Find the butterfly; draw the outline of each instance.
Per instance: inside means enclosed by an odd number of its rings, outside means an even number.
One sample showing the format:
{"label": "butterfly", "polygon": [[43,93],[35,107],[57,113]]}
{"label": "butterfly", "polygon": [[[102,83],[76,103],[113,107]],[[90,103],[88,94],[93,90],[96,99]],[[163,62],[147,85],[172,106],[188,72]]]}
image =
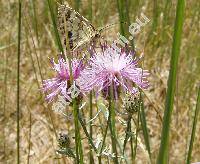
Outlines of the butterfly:
{"label": "butterfly", "polygon": [[69,43],[69,48],[73,51],[81,47],[87,46],[89,44],[96,42],[97,39],[100,38],[101,34],[100,33],[101,30],[96,30],[95,28],[89,21],[67,5],[63,4],[65,5],[59,5],[58,10],[58,29],[61,36],[62,42],[65,47],[66,45],[66,36],[68,39]]}

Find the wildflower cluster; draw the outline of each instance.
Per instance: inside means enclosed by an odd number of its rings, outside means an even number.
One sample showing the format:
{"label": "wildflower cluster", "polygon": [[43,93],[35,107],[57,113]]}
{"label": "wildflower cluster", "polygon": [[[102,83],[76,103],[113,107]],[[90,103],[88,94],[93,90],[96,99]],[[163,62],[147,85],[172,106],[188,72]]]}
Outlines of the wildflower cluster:
{"label": "wildflower cluster", "polygon": [[[91,56],[87,64],[83,64],[83,60],[73,59],[72,62],[72,77],[73,75],[75,90],[70,84],[70,74],[69,63],[60,57],[57,65],[54,60],[55,59],[51,60],[53,70],[56,72],[56,77],[49,79],[43,81],[43,91],[48,93],[45,99],[50,102],[56,97],[60,94],[68,101],[78,96],[79,93],[86,94],[93,90],[98,94],[102,91],[106,97],[108,95],[109,87],[113,87],[115,97],[118,97],[118,91],[120,87],[126,92],[127,90],[129,93],[136,94],[138,91],[138,87],[142,89],[148,88],[149,84],[146,78],[149,74],[147,70],[143,70],[142,68],[138,67],[138,61],[141,59],[135,57],[135,53],[127,50],[123,48],[120,53],[111,47],[107,45],[103,45],[101,50],[99,52],[93,51],[89,51]],[[76,94],[73,93],[73,88],[76,92]]]}

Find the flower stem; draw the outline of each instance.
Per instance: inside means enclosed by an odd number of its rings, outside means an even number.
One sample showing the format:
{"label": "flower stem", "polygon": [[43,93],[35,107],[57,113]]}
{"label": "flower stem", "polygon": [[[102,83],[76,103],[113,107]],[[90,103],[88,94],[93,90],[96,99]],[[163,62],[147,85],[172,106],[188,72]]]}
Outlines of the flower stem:
{"label": "flower stem", "polygon": [[[132,134],[130,139],[131,149],[131,156],[132,162],[134,160],[133,156],[134,152],[133,143],[133,138]],[[131,121],[130,123],[130,132],[131,130]]]}
{"label": "flower stem", "polygon": [[99,160],[99,164],[101,164],[101,154],[103,150],[106,138],[109,124],[110,116],[110,114],[109,114],[107,123],[105,131],[106,132],[102,135],[104,135],[103,138],[103,139],[100,151],[98,159]]}
{"label": "flower stem", "polygon": [[139,125],[140,121],[140,117],[138,116],[140,116],[138,111],[136,126],[136,130],[135,139],[134,149],[134,153],[132,159],[133,157],[133,161],[135,161],[137,150],[137,145],[138,143],[137,144],[138,140],[138,133],[140,128],[139,127],[140,123]]}
{"label": "flower stem", "polygon": [[123,156],[125,151],[127,140],[128,142],[129,134],[131,131],[131,118],[132,118],[130,115],[127,121],[127,124],[126,133],[123,146]]}
{"label": "flower stem", "polygon": [[79,163],[83,164],[83,153],[81,140],[79,128],[78,115],[79,111],[78,110],[78,105],[76,99],[73,99],[73,113],[74,117],[75,131],[75,141],[76,157],[76,162]]}
{"label": "flower stem", "polygon": [[[73,112],[75,128],[75,143],[76,157],[76,161],[77,163],[81,163],[82,164],[83,162],[83,153],[81,140],[79,128],[79,107],[77,103],[78,102],[76,98],[74,98],[72,102],[73,104]],[[72,67],[72,52],[70,51],[70,47],[68,43],[69,43],[69,39],[67,34],[65,37],[66,37],[66,48],[67,54],[64,55],[66,59],[67,59],[69,64],[70,80],[70,85],[73,85],[73,80],[74,80],[73,76]],[[65,20],[67,19],[64,19],[64,25],[65,23],[64,29],[65,27],[65,31],[68,35],[67,27],[66,26],[66,22]]]}
{"label": "flower stem", "polygon": [[[93,112],[92,109],[93,111],[92,106],[92,90],[90,93],[90,120],[91,120],[93,116]],[[91,164],[94,163],[94,160],[92,151],[91,148],[89,154],[90,158],[90,162]],[[90,122],[89,125],[90,138],[92,139],[92,122]]]}
{"label": "flower stem", "polygon": [[117,164],[118,164],[118,160],[117,155],[118,155],[117,150],[117,146],[116,148],[117,142],[116,138],[115,123],[115,114],[114,99],[113,90],[113,86],[111,85],[109,93],[109,113],[110,117],[108,121],[109,121],[109,126],[111,133],[112,149],[115,155],[114,159],[114,163]]}
{"label": "flower stem", "polygon": [[88,139],[89,144],[90,144],[96,153],[97,153],[97,150],[94,143],[93,142],[93,141],[89,133],[88,132],[84,122],[82,119],[81,115],[79,113],[79,121],[82,127],[85,134]]}

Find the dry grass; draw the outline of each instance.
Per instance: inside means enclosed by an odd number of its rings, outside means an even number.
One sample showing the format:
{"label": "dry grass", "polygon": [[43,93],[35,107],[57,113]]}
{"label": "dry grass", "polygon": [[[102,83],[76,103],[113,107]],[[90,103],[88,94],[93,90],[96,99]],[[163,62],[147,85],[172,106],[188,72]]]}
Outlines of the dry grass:
{"label": "dry grass", "polygon": [[[56,113],[51,110],[51,106],[44,102],[44,95],[41,94],[39,88],[41,84],[41,80],[50,77],[51,73],[48,57],[56,57],[57,51],[54,41],[54,34],[46,1],[40,1],[35,1],[36,8],[37,30],[35,27],[35,22],[32,7],[32,1],[23,1],[22,20],[21,68],[20,87],[20,108],[21,112],[20,119],[20,154],[22,163],[27,163],[27,159],[31,163],[65,163],[72,163],[72,160],[68,158],[62,159],[54,153],[57,148],[56,135],[61,131],[68,132],[72,131],[73,126],[73,122],[65,119],[62,115]],[[147,123],[150,133],[150,137],[153,159],[154,164],[157,156],[160,142],[161,122],[158,113],[163,116],[170,57],[176,5],[173,1],[167,13],[167,21],[163,23],[164,17],[163,15],[164,1],[157,4],[156,11],[154,11],[152,1],[139,1],[138,6],[134,6],[130,12],[131,22],[135,21],[135,16],[139,15],[142,11],[152,21],[144,27],[136,39],[136,45],[140,51],[144,48],[145,56],[144,68],[151,70],[150,83],[152,87],[146,92],[145,105],[145,109],[147,116]],[[200,48],[199,44],[200,40],[200,35],[199,2],[194,0],[189,0],[186,5],[184,26],[179,64],[175,103],[172,119],[170,139],[170,164],[184,163],[186,156],[187,149],[192,126],[192,120],[196,103],[197,89],[200,78],[200,71],[199,67],[200,63]],[[0,53],[1,57],[0,64],[0,86],[1,90],[0,94],[1,98],[0,123],[0,163],[15,163],[16,159],[16,100],[17,46],[17,1],[13,0],[7,1],[0,1]],[[118,21],[118,17],[116,5],[116,1],[112,0],[102,2],[102,0],[93,0],[93,23],[98,27]],[[196,135],[192,156],[192,162],[200,161],[200,124],[198,119]],[[137,156],[137,163],[147,163],[148,157],[139,145]],[[105,38],[115,38],[115,35],[119,30],[115,27],[104,33]],[[87,1],[83,0],[80,12],[87,17]],[[155,18],[154,12],[158,13],[157,22],[157,26],[151,34],[151,26]],[[119,128],[119,133],[124,130]],[[82,142],[87,142],[86,139]]]}

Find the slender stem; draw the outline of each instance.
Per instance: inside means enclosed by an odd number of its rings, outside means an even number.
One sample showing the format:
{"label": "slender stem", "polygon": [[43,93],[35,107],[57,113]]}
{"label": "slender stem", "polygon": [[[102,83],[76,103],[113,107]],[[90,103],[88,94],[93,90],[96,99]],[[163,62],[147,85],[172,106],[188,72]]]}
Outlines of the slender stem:
{"label": "slender stem", "polygon": [[195,137],[196,127],[198,119],[200,108],[200,88],[199,86],[197,99],[195,113],[193,123],[192,131],[191,135],[189,148],[188,152],[187,159],[186,163],[189,164],[190,164],[191,157],[193,146],[194,139]]}
{"label": "slender stem", "polygon": [[[126,10],[125,9],[127,21],[128,25],[128,27],[131,25],[129,11],[130,5],[130,1],[129,0],[125,0],[125,4]],[[133,51],[135,50],[134,42],[134,38],[129,42],[131,42],[131,46]]]}
{"label": "slender stem", "polygon": [[18,44],[17,61],[17,163],[19,164],[20,162],[20,127],[19,125],[20,121],[19,123],[20,117],[19,119],[20,115],[20,55],[21,51],[20,53],[21,36],[21,1],[19,0],[18,2],[19,6],[18,15]]}
{"label": "slender stem", "polygon": [[131,131],[130,132],[131,126],[131,118],[132,118],[130,115],[127,121],[127,125],[126,132],[124,133],[126,133],[123,146],[123,155],[124,155],[126,144],[128,140],[129,136],[129,134]]}
{"label": "slender stem", "polygon": [[37,15],[36,8],[36,1],[35,0],[31,0],[31,2],[33,13],[33,24],[36,35],[37,41],[39,46],[39,38],[38,27],[38,22],[37,17],[36,13]]}
{"label": "slender stem", "polygon": [[[93,117],[93,113],[92,104],[93,106],[92,101],[92,90],[90,93],[90,121]],[[94,163],[94,160],[92,151],[91,148],[89,153],[90,155],[90,162],[91,164]],[[93,133],[92,128],[92,120],[89,124],[90,136],[91,140],[92,138],[92,131]]]}
{"label": "slender stem", "polygon": [[113,89],[113,85],[111,85],[109,91],[109,116],[110,114],[109,122],[109,126],[111,133],[112,149],[115,155],[114,159],[114,163],[117,164],[118,164],[118,159],[117,155],[118,157],[117,149],[116,145],[117,145],[116,135],[115,126],[115,114],[114,99]]}
{"label": "slender stem", "polygon": [[138,140],[139,124],[140,120],[139,114],[139,110],[138,113],[137,118],[136,129],[136,133],[135,137],[136,135],[135,140],[134,150],[133,159],[135,163],[135,160],[137,152],[137,145],[138,143],[137,144]]}
{"label": "slender stem", "polygon": [[162,128],[161,141],[159,153],[157,160],[157,163],[159,164],[161,163],[166,164],[168,161],[169,138],[170,129],[171,117],[173,109],[174,102],[174,98],[176,85],[176,79],[178,63],[179,56],[181,43],[182,27],[183,27],[184,17],[185,1],[183,0],[178,0],[176,12],[176,18],[175,22],[174,31],[173,41],[171,57],[170,66],[170,71],[168,80],[168,84],[166,100],[164,115],[164,118]]}
{"label": "slender stem", "polygon": [[120,29],[121,35],[125,36],[125,31],[123,23],[125,21],[124,10],[123,0],[116,0],[117,2],[117,6],[119,15],[120,25]]}
{"label": "slender stem", "polygon": [[[134,160],[133,155],[134,157],[134,152],[133,141],[133,137],[132,134],[130,139],[131,149],[131,156],[132,162]],[[131,130],[131,122],[130,124],[130,132]]]}
{"label": "slender stem", "polygon": [[[81,163],[83,162],[83,158],[82,149],[80,149],[81,141],[79,129],[79,123],[77,117],[78,119],[78,114],[79,110],[78,112],[78,107],[77,103],[75,99],[73,99],[73,114],[74,118],[75,130],[75,141],[76,157],[76,162],[79,163],[79,162]],[[80,159],[79,157],[80,154]]]}
{"label": "slender stem", "polygon": [[90,144],[96,153],[97,153],[97,150],[94,143],[93,142],[93,141],[89,133],[88,132],[84,122],[82,119],[81,115],[79,113],[79,121],[81,125],[86,136],[87,137]]}
{"label": "slender stem", "polygon": [[147,129],[146,115],[144,109],[144,104],[143,99],[142,92],[140,89],[140,108],[139,112],[140,114],[141,126],[143,133],[145,143],[147,151],[148,151],[150,162],[151,160],[151,151],[149,138],[148,127]]}
{"label": "slender stem", "polygon": [[30,110],[29,112],[29,122],[30,120],[29,129],[29,135],[28,142],[29,140],[28,146],[28,150],[27,163],[28,164],[30,163],[30,157],[31,143],[31,139],[32,125],[32,118]]}
{"label": "slender stem", "polygon": [[105,143],[106,138],[108,130],[110,117],[111,116],[109,112],[109,114],[108,119],[105,131],[103,135],[103,139],[102,144],[99,155],[99,163],[101,163],[101,154],[103,150]]}
{"label": "slender stem", "polygon": [[[77,99],[75,97],[72,101],[73,105],[73,112],[75,128],[75,141],[76,157],[76,162],[78,163],[80,162],[82,164],[83,162],[83,153],[81,140],[79,128],[79,123],[78,119],[79,115],[79,108],[77,103]],[[73,85],[73,80],[74,80],[73,76],[72,67],[72,53],[70,51],[70,47],[68,43],[67,45],[68,42],[69,44],[69,39],[67,34],[65,37],[66,37],[66,44],[67,55],[65,53],[65,59],[67,59],[69,64],[70,80],[70,85]],[[67,28],[66,25],[66,19],[64,19],[64,23],[65,33],[68,34]]]}
{"label": "slender stem", "polygon": [[63,56],[64,52],[60,38],[57,27],[56,22],[54,11],[53,12],[52,0],[47,0],[49,8],[49,9],[51,16],[52,21],[54,29],[54,31],[56,39],[56,43],[58,47],[60,52],[62,52],[63,58],[65,58],[64,54]]}
{"label": "slender stem", "polygon": [[[5,132],[6,128],[6,119],[7,121],[6,115],[7,99],[7,87],[8,71],[7,67],[8,65],[8,57],[9,56],[5,55],[5,68],[4,83],[4,88],[5,86],[3,97],[3,118],[4,116],[3,124],[4,128],[3,129],[3,140],[4,142],[3,147],[5,162],[7,158],[6,154],[7,156],[6,151],[6,136]],[[10,36],[9,38],[9,43],[10,41]]]}

